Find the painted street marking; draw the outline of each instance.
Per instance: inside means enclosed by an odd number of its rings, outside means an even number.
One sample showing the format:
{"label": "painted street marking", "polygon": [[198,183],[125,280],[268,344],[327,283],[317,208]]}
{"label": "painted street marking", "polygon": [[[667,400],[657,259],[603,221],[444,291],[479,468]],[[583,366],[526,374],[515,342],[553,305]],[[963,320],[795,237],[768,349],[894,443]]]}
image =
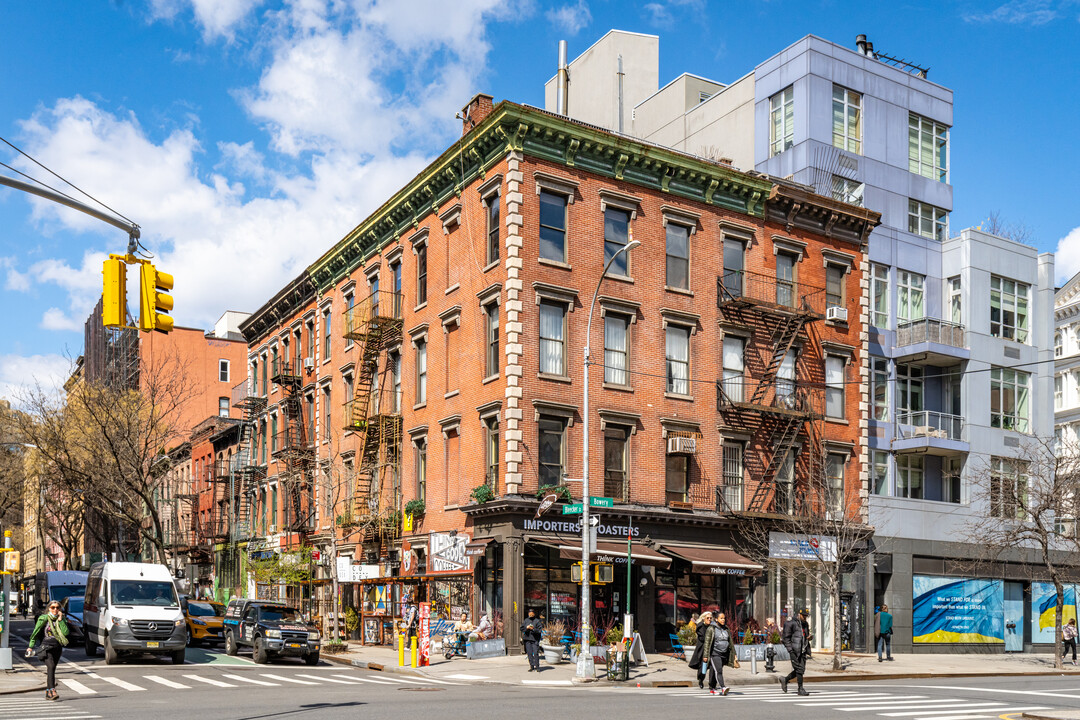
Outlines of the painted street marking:
{"label": "painted street marking", "polygon": [[[953,718],[963,719],[969,717],[971,713],[964,715],[956,715],[956,709],[930,712],[924,710],[918,711],[909,711],[897,713],[878,713],[885,717],[907,717],[912,716],[929,717],[933,720],[949,720]],[[977,704],[968,706],[973,708],[971,712],[992,712],[998,714],[1013,712],[1021,712],[1050,709],[1049,707],[1041,706],[1019,707],[981,707]]]}
{"label": "painted street marking", "polygon": [[228,674],[223,673],[222,677],[242,682],[254,684],[262,686],[271,686],[276,687],[280,685],[277,683],[269,682],[246,677],[238,675]]}
{"label": "painted street marking", "polygon": [[520,681],[525,685],[544,686],[565,686],[572,685],[572,681],[568,680],[553,680],[549,681],[541,680],[526,680],[524,679]]}
{"label": "painted street marking", "polygon": [[178,689],[190,689],[190,686],[185,685],[154,675],[145,675],[144,678],[153,682],[158,683],[167,687]]}
{"label": "painted street marking", "polygon": [[261,676],[269,679],[305,685],[317,685],[318,683],[302,680],[298,680],[293,678],[271,674],[262,673]]}
{"label": "painted street marking", "polygon": [[450,675],[443,676],[450,679],[471,680],[485,680],[490,678],[487,676],[483,676],[464,674],[450,674]]}
{"label": "painted street marking", "polygon": [[336,679],[332,677],[323,678],[315,675],[298,674],[297,677],[305,678],[322,682],[328,682],[349,685],[356,685],[361,684],[354,681],[340,679]]}
{"label": "painted street marking", "polygon": [[[382,680],[377,680],[365,677],[356,676],[354,679],[363,682],[378,684],[389,685],[393,684]],[[338,677],[344,677],[343,675]]]}
{"label": "painted street marking", "polygon": [[191,674],[185,674],[183,677],[196,681],[215,686],[233,688],[238,686],[230,683],[226,683],[199,675]]}
{"label": "painted street marking", "polygon": [[70,689],[80,695],[98,694],[96,691],[75,680],[67,679],[60,679],[61,684],[62,683]]}
{"label": "painted street marking", "polygon": [[389,675],[385,677],[385,680],[392,682],[411,684],[425,684],[425,681],[421,680],[416,680],[408,679],[397,676],[391,676]]}
{"label": "painted street marking", "polygon": [[107,682],[128,691],[136,692],[146,690],[144,688],[113,677],[102,676],[95,673],[87,673],[90,677]]}

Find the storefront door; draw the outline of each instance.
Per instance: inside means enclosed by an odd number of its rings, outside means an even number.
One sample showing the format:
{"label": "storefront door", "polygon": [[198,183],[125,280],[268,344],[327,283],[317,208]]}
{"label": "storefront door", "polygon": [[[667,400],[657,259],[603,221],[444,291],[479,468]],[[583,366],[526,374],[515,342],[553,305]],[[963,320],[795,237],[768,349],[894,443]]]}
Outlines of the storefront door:
{"label": "storefront door", "polygon": [[1005,644],[1005,652],[1023,652],[1024,623],[1024,607],[1023,584],[1018,582],[1004,582]]}

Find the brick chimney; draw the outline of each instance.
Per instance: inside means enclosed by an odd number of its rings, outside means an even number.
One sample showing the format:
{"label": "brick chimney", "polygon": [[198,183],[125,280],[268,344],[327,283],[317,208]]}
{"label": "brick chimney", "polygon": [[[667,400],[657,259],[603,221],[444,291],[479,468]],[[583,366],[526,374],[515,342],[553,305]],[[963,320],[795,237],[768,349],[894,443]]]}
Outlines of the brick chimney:
{"label": "brick chimney", "polygon": [[485,118],[490,114],[494,107],[493,96],[481,93],[477,93],[461,111],[461,116],[463,120],[463,130],[462,134],[465,135],[475,127],[482,123]]}

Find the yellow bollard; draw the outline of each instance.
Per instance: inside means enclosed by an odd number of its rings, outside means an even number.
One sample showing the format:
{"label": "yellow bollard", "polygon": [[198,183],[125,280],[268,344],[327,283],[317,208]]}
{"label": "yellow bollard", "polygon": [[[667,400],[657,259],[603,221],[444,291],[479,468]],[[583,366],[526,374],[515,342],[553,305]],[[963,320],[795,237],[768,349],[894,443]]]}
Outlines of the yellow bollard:
{"label": "yellow bollard", "polygon": [[414,668],[418,667],[418,656],[417,637],[413,636],[411,639],[411,657],[412,667]]}
{"label": "yellow bollard", "polygon": [[405,644],[406,642],[404,633],[400,633],[398,646],[399,654],[398,652],[399,667],[405,667]]}

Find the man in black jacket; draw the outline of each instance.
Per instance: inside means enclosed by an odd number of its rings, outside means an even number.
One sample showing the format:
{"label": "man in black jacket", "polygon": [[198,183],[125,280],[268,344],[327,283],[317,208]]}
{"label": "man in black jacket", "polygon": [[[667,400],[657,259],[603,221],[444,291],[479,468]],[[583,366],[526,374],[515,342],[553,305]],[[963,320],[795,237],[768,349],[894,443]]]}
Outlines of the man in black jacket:
{"label": "man in black jacket", "polygon": [[789,680],[797,679],[799,695],[809,695],[803,686],[807,651],[808,639],[804,630],[806,611],[801,609],[798,617],[791,616],[785,621],[781,635],[782,643],[789,654],[792,666],[792,671],[788,676],[779,678],[783,692],[787,693]]}
{"label": "man in black jacket", "polygon": [[521,629],[521,633],[530,665],[529,671],[539,671],[539,645],[542,634],[541,630],[540,619],[536,617],[535,609],[528,609],[528,617],[522,622]]}

